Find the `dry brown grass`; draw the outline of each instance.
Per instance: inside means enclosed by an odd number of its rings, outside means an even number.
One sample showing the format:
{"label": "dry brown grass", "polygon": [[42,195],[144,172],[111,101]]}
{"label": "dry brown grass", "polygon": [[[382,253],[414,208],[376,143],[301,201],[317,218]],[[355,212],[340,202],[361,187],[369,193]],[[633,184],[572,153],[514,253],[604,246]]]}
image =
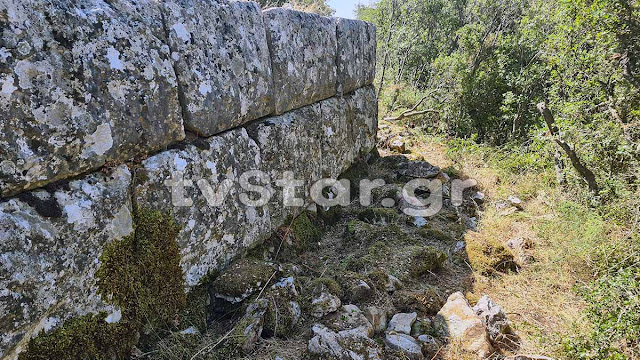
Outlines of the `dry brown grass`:
{"label": "dry brown grass", "polygon": [[[489,275],[481,268],[474,269],[474,287],[468,296],[471,300],[487,294],[504,308],[522,339],[521,353],[532,353],[556,355],[562,336],[571,329],[580,332],[585,321],[580,321],[586,303],[574,292],[574,285],[581,283],[587,274],[582,273],[589,256],[590,243],[581,244],[580,229],[566,229],[555,210],[556,205],[564,200],[563,195],[555,189],[540,185],[539,175],[527,173],[516,176],[506,176],[498,169],[492,168],[477,154],[471,153],[455,161],[446,154],[446,144],[442,141],[421,136],[411,150],[423,156],[427,161],[442,167],[452,166],[465,176],[476,179],[486,196],[487,202],[480,216],[480,225],[477,232],[468,232],[465,237],[473,252],[473,245],[502,247],[509,239],[518,238],[528,239],[534,245],[528,252],[536,261],[528,265],[523,265],[518,271]],[[494,205],[497,200],[505,199],[510,195],[518,195],[524,202],[524,210],[507,216],[501,215]],[[465,355],[455,344],[451,344],[446,351],[446,359],[465,359]]]}

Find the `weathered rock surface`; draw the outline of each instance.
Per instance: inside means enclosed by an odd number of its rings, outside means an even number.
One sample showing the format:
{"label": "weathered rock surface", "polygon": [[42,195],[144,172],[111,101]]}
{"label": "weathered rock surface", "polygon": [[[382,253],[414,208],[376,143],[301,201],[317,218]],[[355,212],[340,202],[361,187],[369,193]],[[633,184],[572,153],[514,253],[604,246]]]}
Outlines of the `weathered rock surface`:
{"label": "weathered rock surface", "polygon": [[235,262],[230,266],[213,282],[212,287],[213,296],[233,304],[241,302],[254,293],[267,286],[268,282],[276,272],[275,267],[270,264],[263,261],[248,259],[242,259]]}
{"label": "weathered rock surface", "polygon": [[[135,170],[136,180],[135,195],[139,206],[173,214],[177,223],[185,224],[177,239],[183,254],[181,265],[186,276],[187,286],[194,286],[211,270],[223,268],[244,249],[265,238],[274,228],[274,224],[282,224],[282,221],[274,222],[267,207],[254,207],[242,205],[239,198],[241,190],[237,181],[244,172],[259,169],[263,163],[260,150],[244,129],[240,128],[198,142],[194,145],[188,145],[183,148],[164,152],[145,160],[140,168]],[[180,183],[184,191],[178,191],[173,185]],[[287,157],[287,153],[279,153],[279,157]]]}
{"label": "weathered rock surface", "polygon": [[476,314],[480,317],[487,328],[488,335],[492,342],[512,346],[516,344],[518,340],[518,338],[509,321],[502,307],[495,303],[489,296],[484,295],[473,308]]}
{"label": "weathered rock surface", "polygon": [[99,258],[104,247],[113,240],[125,237],[133,232],[130,189],[131,177],[128,167],[120,166],[110,174],[98,173],[70,182],[66,186],[50,192],[41,190],[24,193],[21,197],[0,202],[0,286],[0,357],[12,355],[12,349],[17,350],[24,347],[30,338],[40,332],[53,329],[69,318],[99,311],[113,312],[113,308],[105,304],[97,293],[95,274],[99,267]]}
{"label": "weathered rock surface", "polygon": [[341,300],[336,296],[327,292],[323,292],[311,301],[312,310],[311,315],[317,318],[321,318],[328,314],[335,312],[340,308],[341,304]]}
{"label": "weathered rock surface", "polygon": [[337,22],[337,60],[338,82],[338,94],[345,94],[367,85],[372,84],[375,76],[376,54],[376,26],[363,21],[339,18]]}
{"label": "weathered rock surface", "polygon": [[164,2],[165,21],[169,34],[169,42],[175,61],[175,66],[183,95],[185,122],[186,128],[203,136],[210,136],[252,120],[271,114],[273,110],[272,83],[269,50],[267,46],[265,29],[261,11],[257,3],[236,1],[171,0]]}
{"label": "weathered rock surface", "polygon": [[99,168],[107,162],[119,161],[164,148],[169,144],[184,138],[177,84],[163,32],[159,7],[149,1],[131,2],[120,0],[106,2],[101,0],[57,1],[28,0],[0,2],[0,12],[3,31],[0,35],[0,185],[0,196],[5,197]]}
{"label": "weathered rock surface", "polygon": [[263,12],[268,44],[270,51],[273,74],[275,105],[276,114],[280,114],[330,97],[336,94],[337,73],[336,62],[337,45],[336,40],[336,24],[334,19],[312,14],[281,8],[272,8]]}
{"label": "weathered rock surface", "polygon": [[269,209],[272,222],[278,224],[283,224],[287,218],[294,217],[304,209],[309,193],[310,184],[320,179],[320,165],[322,161],[322,127],[328,120],[322,117],[321,105],[317,103],[278,116],[270,118],[265,121],[249,125],[246,130],[254,140],[261,154],[261,162],[255,169],[261,170],[268,174],[272,182],[281,179],[285,180],[284,173],[291,172],[292,179],[300,180],[304,182],[286,194],[302,201],[297,206],[283,206],[283,187],[273,186],[274,195],[265,207]]}
{"label": "weathered rock surface", "polygon": [[449,296],[447,302],[438,313],[434,321],[434,328],[439,332],[441,336],[449,337],[460,341],[463,350],[476,355],[480,358],[486,358],[493,352],[493,348],[487,335],[486,328],[482,320],[473,310],[470,306],[462,293],[458,292]]}
{"label": "weathered rock surface", "polygon": [[382,359],[382,355],[377,343],[370,338],[361,336],[359,334],[346,331],[335,332],[325,326],[320,324],[313,325],[313,337],[309,342],[308,347],[309,353],[322,359],[357,360],[377,360]]}
{"label": "weathered rock surface", "polygon": [[253,349],[260,338],[262,334],[264,326],[264,318],[268,308],[268,301],[264,299],[260,299],[248,306],[244,316],[236,326],[231,340],[239,341],[238,345],[245,351],[249,351]]}
{"label": "weathered rock surface", "polygon": [[417,318],[417,313],[403,313],[395,314],[389,322],[387,329],[387,331],[391,331],[409,335],[411,332],[412,325],[413,325]]}
{"label": "weathered rock surface", "polygon": [[381,333],[385,331],[387,327],[387,316],[385,311],[381,309],[377,308],[373,306],[368,306],[370,307],[365,308],[364,313],[366,318],[370,322],[374,329],[374,333]]}
{"label": "weathered rock surface", "polygon": [[355,152],[353,157],[357,158],[369,153],[376,146],[376,136],[378,128],[377,118],[378,110],[378,103],[374,87],[373,85],[361,88],[346,96],[348,120],[351,125],[351,131]]}
{"label": "weathered rock surface", "polygon": [[356,305],[349,304],[343,306],[341,311],[333,314],[326,319],[325,324],[332,330],[345,334],[354,334],[361,337],[371,337],[374,333],[373,325],[369,322],[364,314]]}
{"label": "weathered rock surface", "polygon": [[386,333],[384,338],[384,342],[387,346],[393,350],[400,351],[407,356],[410,360],[420,360],[424,359],[421,346],[414,338],[408,335],[399,333],[391,332]]}

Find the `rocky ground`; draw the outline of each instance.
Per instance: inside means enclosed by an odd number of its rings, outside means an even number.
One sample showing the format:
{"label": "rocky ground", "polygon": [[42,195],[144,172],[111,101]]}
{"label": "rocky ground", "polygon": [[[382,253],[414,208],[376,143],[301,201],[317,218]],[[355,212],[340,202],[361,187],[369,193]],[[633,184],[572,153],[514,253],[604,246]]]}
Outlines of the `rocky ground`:
{"label": "rocky ground", "polygon": [[[450,169],[441,169],[426,162],[421,155],[400,153],[407,152],[400,140],[387,135],[382,127],[380,153],[356,165],[342,176],[352,182],[352,202],[348,207],[313,208],[283,227],[261,246],[253,249],[212,280],[209,290],[206,333],[195,326],[162,340],[155,348],[138,354],[140,358],[161,359],[458,359],[504,358],[517,352],[519,339],[502,308],[486,295],[479,299],[471,294],[474,279],[470,263],[482,263],[492,270],[508,271],[517,269],[519,265],[512,252],[502,248],[468,249],[464,235],[476,228],[478,211],[483,205],[483,194],[476,188],[466,189],[462,206],[452,206],[450,199],[450,181],[465,176]],[[437,215],[425,218],[406,216],[402,209],[412,206],[401,198],[402,185],[413,177],[438,178],[445,183],[443,194],[444,207]],[[373,205],[365,207],[359,203],[359,179],[384,179],[387,185],[373,191]],[[505,211],[518,211],[518,199],[505,199]],[[544,358],[523,356],[510,359]],[[465,296],[472,298],[473,307]]]}

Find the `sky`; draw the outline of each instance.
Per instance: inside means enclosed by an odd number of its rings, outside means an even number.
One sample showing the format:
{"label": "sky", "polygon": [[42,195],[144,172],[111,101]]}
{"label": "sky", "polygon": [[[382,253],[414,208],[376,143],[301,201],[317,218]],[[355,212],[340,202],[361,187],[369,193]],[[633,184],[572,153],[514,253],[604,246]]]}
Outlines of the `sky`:
{"label": "sky", "polygon": [[339,17],[355,19],[356,18],[355,11],[357,4],[368,4],[370,0],[329,0],[328,3],[330,6],[336,10],[335,16]]}

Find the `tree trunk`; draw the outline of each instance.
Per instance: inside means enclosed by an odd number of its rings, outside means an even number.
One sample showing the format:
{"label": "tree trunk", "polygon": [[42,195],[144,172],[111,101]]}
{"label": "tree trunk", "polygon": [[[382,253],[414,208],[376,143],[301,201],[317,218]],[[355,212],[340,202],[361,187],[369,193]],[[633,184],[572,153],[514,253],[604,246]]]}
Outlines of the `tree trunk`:
{"label": "tree trunk", "polygon": [[[558,129],[555,124],[555,120],[552,113],[543,101],[536,106],[543,117],[553,138],[558,145],[566,154],[569,158],[573,166],[580,175],[587,183],[592,192],[597,195],[599,192],[599,188],[594,173],[584,165],[580,160],[574,149],[568,144],[561,139]],[[558,165],[556,162],[556,171]]]}
{"label": "tree trunk", "polygon": [[385,75],[390,53],[390,45],[392,37],[392,33],[394,28],[395,15],[396,1],[392,0],[391,5],[391,12],[389,20],[389,32],[388,36],[386,40],[385,49],[385,54],[382,66],[379,86],[378,88],[377,97],[379,98],[383,88]]}

